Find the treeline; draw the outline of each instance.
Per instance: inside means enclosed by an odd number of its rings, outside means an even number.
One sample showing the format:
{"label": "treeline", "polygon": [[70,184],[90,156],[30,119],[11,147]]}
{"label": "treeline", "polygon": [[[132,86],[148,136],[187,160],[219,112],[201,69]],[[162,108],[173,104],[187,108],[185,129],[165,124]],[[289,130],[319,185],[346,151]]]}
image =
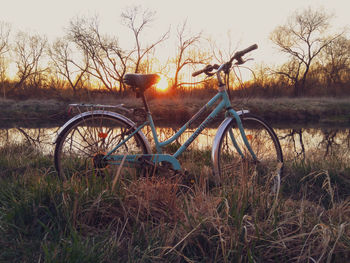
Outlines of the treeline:
{"label": "treeline", "polygon": [[350,94],[350,41],[346,35],[346,29],[339,32],[330,33],[332,16],[320,9],[315,11],[309,8],[295,13],[289,17],[285,25],[279,26],[271,33],[270,39],[280,51],[288,56],[288,60],[282,65],[275,67],[261,67],[257,69],[257,77],[254,82],[250,82],[247,86],[250,92],[262,96],[268,96],[285,95],[298,97],[299,96],[342,96]]}
{"label": "treeline", "polygon": [[[170,30],[159,33],[158,37],[148,42],[145,36],[151,31],[155,13],[140,7],[131,7],[121,12],[121,22],[133,37],[126,49],[120,43],[118,37],[102,33],[98,17],[80,17],[71,20],[64,36],[50,43],[45,36],[23,32],[13,32],[10,25],[4,22],[0,22],[0,87],[1,97],[18,99],[37,98],[55,98],[59,99],[80,98],[94,98],[99,94],[127,96],[131,93],[123,83],[123,76],[127,73],[147,73],[160,72],[169,77],[170,91],[174,94],[190,93],[203,94],[214,92],[215,84],[211,79],[193,84],[189,73],[208,63],[223,62],[233,55],[234,50],[220,50],[213,41],[208,41],[201,32],[195,33],[191,32],[186,21],[178,25],[175,33],[176,43],[174,56],[165,61],[157,59],[158,51],[162,45],[167,45],[171,34]],[[309,8],[295,13],[289,17],[285,24],[277,27],[270,35],[271,42],[279,49],[280,54],[287,57],[285,64],[275,66],[259,65],[253,69],[254,79],[239,86],[237,82],[231,81],[231,90],[235,95],[268,97],[283,96],[339,96],[350,95],[350,41],[345,30],[330,33],[332,17],[321,9],[313,10]]]}

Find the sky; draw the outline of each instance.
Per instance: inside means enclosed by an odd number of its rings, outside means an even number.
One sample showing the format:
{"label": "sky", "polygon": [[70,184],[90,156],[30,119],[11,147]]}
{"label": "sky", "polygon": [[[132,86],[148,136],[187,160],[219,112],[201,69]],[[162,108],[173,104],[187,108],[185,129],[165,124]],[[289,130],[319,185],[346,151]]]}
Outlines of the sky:
{"label": "sky", "polygon": [[[69,26],[69,21],[76,17],[99,15],[101,29],[108,34],[117,36],[123,45],[127,45],[131,35],[121,24],[120,13],[127,7],[134,5],[140,5],[145,8],[156,11],[156,19],[148,33],[150,38],[158,36],[170,28],[174,36],[177,26],[186,19],[188,25],[194,33],[200,31],[214,39],[220,44],[224,45],[227,41],[229,32],[234,46],[241,50],[256,42],[259,46],[259,50],[254,52],[254,57],[257,62],[278,63],[281,56],[274,47],[268,37],[274,28],[285,23],[287,18],[296,10],[311,7],[323,7],[326,11],[335,15],[333,22],[333,28],[343,28],[350,25],[349,11],[350,7],[350,0],[238,0],[174,0],[170,1],[166,0],[54,0],[0,0],[0,21],[10,22],[14,31],[21,30],[45,35],[51,40],[64,35],[65,29]],[[164,55],[175,53],[175,46],[166,45]]]}

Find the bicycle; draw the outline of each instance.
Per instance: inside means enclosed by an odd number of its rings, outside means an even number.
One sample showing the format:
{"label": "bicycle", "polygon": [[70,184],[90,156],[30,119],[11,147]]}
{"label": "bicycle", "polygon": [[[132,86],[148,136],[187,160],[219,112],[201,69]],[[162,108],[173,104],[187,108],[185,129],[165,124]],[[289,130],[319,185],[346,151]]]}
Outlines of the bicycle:
{"label": "bicycle", "polygon": [[[157,83],[159,79],[158,74],[126,74],[123,81],[134,90],[142,100],[144,109],[134,109],[133,114],[143,116],[146,120],[139,125],[123,115],[108,109],[113,108],[123,111],[132,112],[123,105],[93,105],[75,104],[70,106],[78,108],[84,106],[93,108],[75,116],[62,126],[55,141],[56,145],[54,156],[56,169],[62,178],[66,178],[76,173],[85,174],[101,174],[106,175],[114,173],[122,167],[131,173],[132,171],[139,176],[144,175],[146,167],[159,168],[164,168],[177,172],[182,171],[178,158],[221,111],[225,110],[225,118],[219,127],[215,136],[212,149],[213,172],[215,184],[224,184],[235,178],[245,170],[245,174],[255,174],[262,181],[269,181],[270,188],[275,192],[279,190],[283,164],[283,154],[278,138],[273,130],[265,121],[246,110],[235,111],[232,106],[227,91],[227,84],[223,80],[221,74],[224,73],[226,77],[233,66],[245,63],[242,57],[247,53],[257,49],[257,45],[253,45],[243,50],[236,52],[228,62],[221,65],[208,65],[204,68],[193,73],[193,77],[204,73],[209,76],[216,76],[218,83],[218,93],[170,138],[162,142],[158,140],[155,125],[144,93],[149,88]],[[210,108],[214,108],[188,139],[177,150],[174,154],[163,154],[162,149],[176,140],[201,116]],[[151,129],[156,153],[152,153],[150,144],[141,129],[148,125]]]}

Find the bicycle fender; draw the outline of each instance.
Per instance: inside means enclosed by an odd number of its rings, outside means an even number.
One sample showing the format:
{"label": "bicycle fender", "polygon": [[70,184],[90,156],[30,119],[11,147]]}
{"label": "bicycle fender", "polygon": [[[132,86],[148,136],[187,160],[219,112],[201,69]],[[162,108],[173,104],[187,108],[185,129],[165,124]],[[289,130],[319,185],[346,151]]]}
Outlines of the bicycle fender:
{"label": "bicycle fender", "polygon": [[[57,135],[54,141],[54,145],[55,144],[60,136],[62,136],[62,132],[70,125],[74,122],[82,118],[85,118],[89,116],[96,115],[101,115],[110,116],[118,119],[126,123],[132,127],[137,128],[136,124],[133,121],[126,117],[120,114],[113,112],[101,110],[93,110],[95,111],[90,111],[84,112],[75,116],[69,120],[58,130]],[[149,142],[141,130],[140,132],[139,130],[138,134],[144,142],[148,153],[151,153],[151,148]]]}
{"label": "bicycle fender", "polygon": [[[218,162],[219,154],[219,146],[220,140],[226,128],[230,123],[230,122],[235,120],[234,117],[226,117],[224,121],[222,122],[217,130],[213,143],[212,150],[212,154],[211,154],[213,165],[213,169],[215,178],[219,179],[219,166]],[[237,113],[239,116],[249,113],[249,110],[240,110],[242,111],[237,111]]]}

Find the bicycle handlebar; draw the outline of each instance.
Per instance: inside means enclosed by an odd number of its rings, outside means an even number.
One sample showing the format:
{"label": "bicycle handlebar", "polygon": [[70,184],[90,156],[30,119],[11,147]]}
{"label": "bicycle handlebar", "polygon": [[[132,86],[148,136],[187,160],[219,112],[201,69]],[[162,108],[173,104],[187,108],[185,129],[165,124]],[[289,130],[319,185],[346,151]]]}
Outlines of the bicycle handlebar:
{"label": "bicycle handlebar", "polygon": [[209,74],[213,69],[218,69],[219,67],[219,65],[215,64],[213,65],[208,65],[204,68],[201,70],[195,71],[197,72],[192,73],[192,76],[195,77],[203,73]]}
{"label": "bicycle handlebar", "polygon": [[245,54],[250,52],[258,48],[258,45],[256,44],[254,44],[243,50],[239,51],[236,52],[231,60],[232,61],[234,59],[244,56]]}
{"label": "bicycle handlebar", "polygon": [[[236,59],[237,61],[237,63],[235,64],[239,65],[245,63],[245,62],[242,58],[245,54],[250,52],[258,48],[258,46],[259,45],[256,44],[252,45],[247,48],[240,51],[237,51],[234,55],[230,60],[230,61],[225,64],[230,66],[227,67],[230,68],[231,68],[232,64],[232,61]],[[192,74],[193,77],[195,77],[203,73],[205,73],[210,76],[211,75],[213,74],[209,73],[214,69],[218,69],[219,67],[220,66],[216,64],[214,65],[208,65],[204,68],[193,73]]]}

